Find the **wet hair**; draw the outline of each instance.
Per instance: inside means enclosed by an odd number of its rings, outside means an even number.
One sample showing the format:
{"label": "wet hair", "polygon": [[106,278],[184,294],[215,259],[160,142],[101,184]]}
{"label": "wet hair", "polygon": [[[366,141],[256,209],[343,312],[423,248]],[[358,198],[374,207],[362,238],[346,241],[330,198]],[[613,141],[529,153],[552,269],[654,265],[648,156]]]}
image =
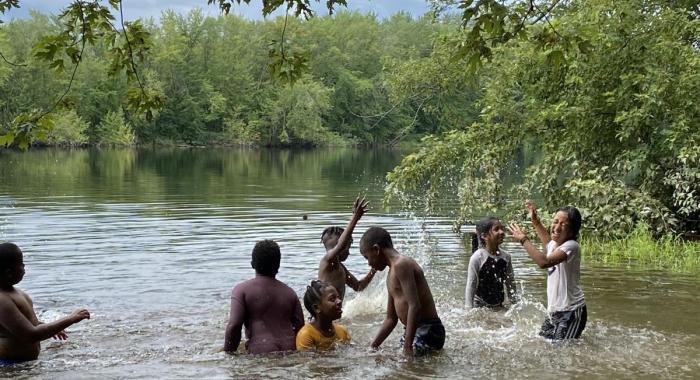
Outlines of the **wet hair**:
{"label": "wet hair", "polygon": [[324,229],[321,235],[321,242],[325,244],[325,243],[330,237],[335,236],[341,236],[344,231],[345,230],[341,227],[337,226],[332,226],[325,229]]}
{"label": "wet hair", "polygon": [[305,294],[303,299],[305,307],[309,312],[313,318],[316,318],[316,314],[313,306],[320,303],[322,299],[324,290],[328,287],[332,285],[324,281],[318,280],[313,280],[309,286],[307,286]]}
{"label": "wet hair", "polygon": [[567,206],[557,209],[556,212],[562,211],[567,214],[570,230],[574,240],[578,240],[580,230],[582,223],[582,217],[580,211],[576,207],[572,206]]}
{"label": "wet hair", "polygon": [[481,235],[489,232],[495,224],[501,222],[497,217],[490,216],[480,220],[476,222],[475,228],[475,232],[472,236],[472,253],[481,247],[485,247],[485,242],[482,238]]}
{"label": "wet hair", "polygon": [[374,226],[369,228],[363,235],[361,239],[360,244],[361,249],[363,248],[370,247],[376,244],[383,248],[393,248],[393,244],[389,232],[383,228]]}
{"label": "wet hair", "polygon": [[12,267],[17,264],[22,255],[21,249],[14,243],[7,242],[0,244],[0,270],[8,269]]}
{"label": "wet hair", "polygon": [[251,264],[252,266],[258,274],[266,276],[275,276],[278,272],[280,265],[281,255],[279,246],[274,240],[263,240],[258,242],[257,242],[252,252],[252,259]]}

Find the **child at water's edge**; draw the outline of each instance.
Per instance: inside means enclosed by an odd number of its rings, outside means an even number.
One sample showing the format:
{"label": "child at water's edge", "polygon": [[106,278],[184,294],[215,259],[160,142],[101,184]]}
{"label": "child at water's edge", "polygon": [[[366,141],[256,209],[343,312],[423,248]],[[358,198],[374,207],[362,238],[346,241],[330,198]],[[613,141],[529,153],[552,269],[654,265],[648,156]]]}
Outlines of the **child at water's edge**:
{"label": "child at water's edge", "polygon": [[507,291],[509,302],[515,303],[516,289],[512,264],[510,254],[500,248],[505,236],[504,227],[496,217],[489,217],[476,222],[476,230],[472,242],[472,255],[470,259],[468,271],[467,284],[465,291],[465,301],[468,308],[485,306],[492,307],[501,307],[505,299],[504,285]]}
{"label": "child at water's edge", "polygon": [[540,333],[544,338],[559,340],[564,339],[579,338],[587,323],[587,312],[583,290],[580,284],[580,247],[577,240],[582,221],[580,211],[572,206],[563,207],[557,210],[553,218],[549,233],[538,218],[535,205],[531,202],[527,202],[526,206],[534,228],[540,240],[545,247],[545,252],[539,251],[530,241],[516,223],[510,223],[510,229],[514,238],[519,241],[528,254],[539,267],[548,269],[547,286],[548,310],[549,316],[543,323]]}
{"label": "child at water's edge", "polygon": [[363,291],[375,275],[375,271],[371,270],[363,279],[357,280],[347,269],[343,263],[349,257],[349,250],[352,240],[352,233],[357,223],[367,210],[368,202],[359,198],[354,201],[352,218],[345,229],[335,226],[326,228],[322,233],[321,240],[326,250],[326,253],[319,263],[318,279],[329,283],[336,288],[340,298],[344,300],[346,285],[350,286],[354,291]]}
{"label": "child at water's edge", "polygon": [[342,300],[334,286],[326,282],[318,280],[314,280],[307,288],[304,297],[304,305],[312,317],[312,321],[305,324],[296,336],[296,346],[297,350],[320,349],[324,350],[334,348],[336,341],[345,342],[350,341],[350,335],[345,327],[333,322],[342,316]]}
{"label": "child at water's edge", "polygon": [[364,234],[360,243],[360,251],[373,269],[383,271],[388,265],[389,271],[386,281],[388,293],[388,299],[386,317],[379,331],[371,344],[372,348],[378,348],[393,330],[399,320],[405,325],[404,335],[402,339],[403,351],[406,356],[421,355],[442,349],[445,339],[445,329],[438,316],[431,292],[421,267],[412,259],[397,252],[394,248],[390,235],[385,229],[378,227],[371,227]]}
{"label": "child at water's edge", "polygon": [[68,316],[50,323],[43,323],[38,320],[34,311],[32,300],[29,295],[13,286],[22,280],[25,274],[22,252],[18,246],[12,243],[2,243],[0,247],[0,365],[4,365],[37,359],[40,351],[40,342],[52,337],[62,340],[68,338],[64,329],[91,316],[86,309],[78,309]]}

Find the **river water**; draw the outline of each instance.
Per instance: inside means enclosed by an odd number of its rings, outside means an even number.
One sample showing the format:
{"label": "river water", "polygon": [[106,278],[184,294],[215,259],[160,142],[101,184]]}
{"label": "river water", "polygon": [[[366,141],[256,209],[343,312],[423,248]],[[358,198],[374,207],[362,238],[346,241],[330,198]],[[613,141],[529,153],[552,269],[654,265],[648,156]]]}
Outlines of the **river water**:
{"label": "river water", "polygon": [[[696,297],[700,282],[696,277],[641,268],[582,264],[582,279],[590,321],[580,341],[555,345],[538,337],[537,330],[545,315],[545,273],[534,265],[517,245],[505,244],[513,255],[516,280],[525,300],[505,312],[463,309],[463,300],[469,254],[452,231],[449,217],[415,218],[380,205],[385,175],[402,158],[398,152],[329,149],[304,151],[219,149],[117,150],[44,150],[0,153],[0,241],[14,241],[24,250],[27,276],[18,286],[33,296],[38,317],[48,322],[83,306],[90,310],[93,318],[70,327],[68,342],[44,341],[39,361],[0,368],[0,377],[68,379],[119,378],[332,378],[336,379],[503,378],[697,378],[700,368],[700,309]],[[400,324],[378,352],[367,348],[382,320],[387,296],[382,272],[364,293],[348,292],[342,321],[352,334],[353,344],[328,353],[253,357],[221,353],[231,286],[253,276],[249,256],[255,241],[266,238],[278,240],[283,256],[279,277],[300,295],[314,275],[324,250],[319,240],[321,231],[329,225],[346,225],[353,199],[359,194],[367,194],[373,209],[360,221],[353,238],[357,243],[366,227],[377,224],[390,230],[399,251],[413,257],[423,266],[448,334],[443,353],[406,363],[399,351]],[[368,271],[367,266],[354,245],[346,266],[359,277]]]}

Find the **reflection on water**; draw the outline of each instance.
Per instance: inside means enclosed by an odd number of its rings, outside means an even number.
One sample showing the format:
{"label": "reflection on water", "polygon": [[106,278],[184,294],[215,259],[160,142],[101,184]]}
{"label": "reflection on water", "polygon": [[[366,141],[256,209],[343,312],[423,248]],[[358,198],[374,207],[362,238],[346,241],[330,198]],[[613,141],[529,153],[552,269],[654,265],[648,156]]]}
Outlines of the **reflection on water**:
{"label": "reflection on water", "polygon": [[[525,294],[523,302],[505,312],[462,309],[468,257],[446,218],[417,220],[380,207],[384,176],[401,158],[393,152],[346,150],[280,151],[258,150],[132,150],[74,151],[46,150],[0,154],[0,240],[16,241],[24,250],[28,274],[20,285],[34,297],[36,310],[43,320],[53,320],[79,307],[89,307],[94,318],[71,328],[68,342],[46,342],[40,360],[0,370],[0,377],[87,378],[374,378],[389,379],[494,377],[581,378],[693,377],[700,368],[700,321],[695,317],[700,310],[694,298],[700,281],[692,277],[655,271],[584,265],[581,277],[588,302],[589,324],[579,342],[552,345],[536,336],[544,315],[545,278],[518,247],[510,244],[518,284]],[[271,238],[279,241],[284,257],[279,277],[300,294],[315,274],[322,251],[319,234],[327,225],[347,223],[351,202],[357,194],[368,194],[374,209],[362,219],[354,237],[356,243],[367,225],[382,225],[391,232],[399,249],[422,263],[449,336],[443,353],[412,362],[402,360],[398,346],[400,325],[377,352],[367,348],[381,321],[387,297],[382,273],[364,293],[350,293],[344,309],[344,321],[354,338],[351,346],[323,355],[307,354],[229,357],[220,352],[228,308],[228,292],[235,283],[251,277],[250,252],[256,239]],[[347,267],[361,276],[368,268],[354,246]]]}

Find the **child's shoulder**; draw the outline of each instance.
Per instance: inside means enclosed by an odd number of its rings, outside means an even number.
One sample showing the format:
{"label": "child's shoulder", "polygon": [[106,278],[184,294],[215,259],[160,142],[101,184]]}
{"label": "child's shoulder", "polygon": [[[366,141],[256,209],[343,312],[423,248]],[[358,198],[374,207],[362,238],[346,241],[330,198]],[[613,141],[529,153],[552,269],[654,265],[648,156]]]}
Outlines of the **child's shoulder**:
{"label": "child's shoulder", "polygon": [[320,338],[321,334],[320,333],[311,323],[307,322],[306,322],[302,328],[297,332],[297,336],[301,338],[316,339]]}
{"label": "child's shoulder", "polygon": [[573,240],[568,240],[562,244],[559,248],[563,250],[580,250],[580,245],[578,241],[571,239]]}
{"label": "child's shoulder", "polygon": [[401,259],[397,262],[396,269],[401,270],[407,270],[422,269],[418,263],[412,258],[408,256],[402,255],[401,254]]}
{"label": "child's shoulder", "polygon": [[501,248],[499,248],[499,255],[503,258],[507,260],[509,260],[511,257],[511,255],[509,251],[505,249]]}
{"label": "child's shoulder", "polygon": [[490,255],[490,253],[484,248],[478,248],[477,250],[473,252],[469,260],[472,265],[483,262],[483,260],[486,260]]}
{"label": "child's shoulder", "polygon": [[348,329],[344,326],[338,323],[334,323],[335,331],[337,338],[343,341],[351,340],[350,339],[350,335]]}
{"label": "child's shoulder", "polygon": [[478,249],[474,251],[471,255],[472,258],[478,258],[485,254],[487,255],[490,253],[484,248],[478,248]]}
{"label": "child's shoulder", "polygon": [[17,288],[14,288],[10,290],[0,290],[0,302],[9,307],[18,307],[19,304],[26,304],[30,306],[33,304],[32,299],[27,293]]}

